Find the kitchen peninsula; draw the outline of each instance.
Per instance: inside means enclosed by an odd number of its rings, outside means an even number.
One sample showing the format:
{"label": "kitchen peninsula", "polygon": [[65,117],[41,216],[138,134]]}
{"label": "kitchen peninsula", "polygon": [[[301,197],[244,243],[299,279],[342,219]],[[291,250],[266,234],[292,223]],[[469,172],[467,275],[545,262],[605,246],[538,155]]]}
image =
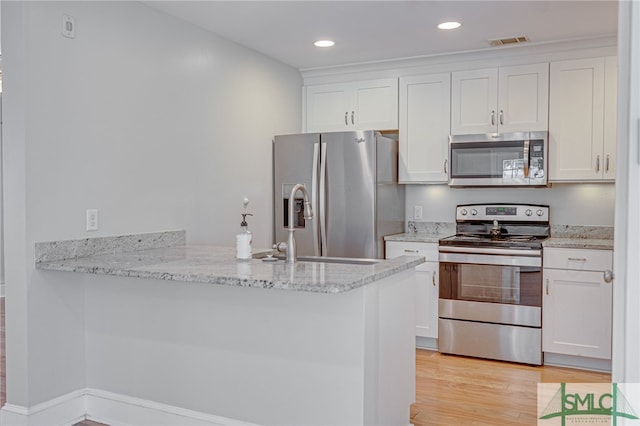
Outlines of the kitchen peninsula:
{"label": "kitchen peninsula", "polygon": [[405,309],[413,303],[415,266],[425,261],[422,257],[402,257],[370,264],[354,264],[299,261],[294,264],[258,260],[236,261],[233,248],[186,245],[183,231],[163,233],[37,244],[36,255],[38,273],[85,273],[84,285],[91,287],[85,306],[87,382],[87,417],[111,423],[156,424],[161,417],[169,423],[192,424],[228,424],[233,421],[263,424],[382,425],[409,425],[409,408],[415,396],[413,311]]}

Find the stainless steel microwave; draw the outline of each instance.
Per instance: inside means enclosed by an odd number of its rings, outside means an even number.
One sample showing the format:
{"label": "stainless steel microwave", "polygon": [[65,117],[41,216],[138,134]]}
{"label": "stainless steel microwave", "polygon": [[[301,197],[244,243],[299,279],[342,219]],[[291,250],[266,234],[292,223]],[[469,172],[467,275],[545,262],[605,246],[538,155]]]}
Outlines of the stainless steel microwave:
{"label": "stainless steel microwave", "polygon": [[548,132],[519,132],[514,133],[479,134],[475,135],[450,135],[449,140],[449,164],[448,168],[449,186],[456,187],[483,186],[547,186],[547,172]]}

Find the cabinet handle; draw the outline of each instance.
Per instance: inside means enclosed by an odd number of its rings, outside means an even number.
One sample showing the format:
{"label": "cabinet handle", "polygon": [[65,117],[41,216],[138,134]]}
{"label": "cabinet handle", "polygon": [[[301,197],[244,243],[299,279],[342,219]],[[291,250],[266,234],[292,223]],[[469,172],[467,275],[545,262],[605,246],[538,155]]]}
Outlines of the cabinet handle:
{"label": "cabinet handle", "polygon": [[404,252],[407,253],[419,253],[419,250],[404,249]]}
{"label": "cabinet handle", "polygon": [[614,275],[612,271],[610,270],[606,270],[603,274],[603,278],[606,283],[611,283],[614,278]]}
{"label": "cabinet handle", "polygon": [[352,124],[355,124],[354,119],[354,111],[352,111],[351,114],[351,120]]}
{"label": "cabinet handle", "polygon": [[345,125],[348,125],[348,112],[349,111],[345,112],[345,118],[344,116]]}
{"label": "cabinet handle", "polygon": [[434,271],[433,270],[432,281],[433,286],[436,286],[436,282],[435,278],[436,276],[436,272]]}
{"label": "cabinet handle", "polygon": [[545,289],[546,295],[549,295],[549,279],[546,279],[546,291]]}
{"label": "cabinet handle", "polygon": [[495,125],[495,110],[492,110],[491,113],[491,124],[492,126]]}
{"label": "cabinet handle", "polygon": [[499,121],[500,125],[503,125],[504,123],[503,116],[504,118],[503,110],[500,110],[499,117]]}
{"label": "cabinet handle", "polygon": [[605,169],[605,173],[608,173],[610,168],[610,155],[608,155],[606,156]]}
{"label": "cabinet handle", "polygon": [[444,160],[443,169],[445,174],[448,174],[448,159],[446,159]]}
{"label": "cabinet handle", "polygon": [[596,162],[596,173],[599,173],[600,169],[600,155],[597,155]]}
{"label": "cabinet handle", "polygon": [[585,262],[588,260],[585,258],[580,258],[570,257],[569,256],[568,261],[574,261]]}

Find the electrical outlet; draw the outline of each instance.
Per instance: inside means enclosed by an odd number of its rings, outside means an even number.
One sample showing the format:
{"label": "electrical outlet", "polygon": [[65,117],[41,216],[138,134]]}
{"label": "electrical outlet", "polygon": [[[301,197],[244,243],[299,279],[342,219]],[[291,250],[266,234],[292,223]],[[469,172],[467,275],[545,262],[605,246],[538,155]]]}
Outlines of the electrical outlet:
{"label": "electrical outlet", "polygon": [[86,230],[89,231],[94,231],[98,230],[98,210],[96,209],[87,209],[86,212]]}
{"label": "electrical outlet", "polygon": [[62,34],[64,37],[71,38],[75,38],[75,18],[72,16],[64,14],[62,18]]}
{"label": "electrical outlet", "polygon": [[422,220],[423,218],[423,206],[419,205],[415,205],[414,208],[414,216],[413,214],[415,220]]}

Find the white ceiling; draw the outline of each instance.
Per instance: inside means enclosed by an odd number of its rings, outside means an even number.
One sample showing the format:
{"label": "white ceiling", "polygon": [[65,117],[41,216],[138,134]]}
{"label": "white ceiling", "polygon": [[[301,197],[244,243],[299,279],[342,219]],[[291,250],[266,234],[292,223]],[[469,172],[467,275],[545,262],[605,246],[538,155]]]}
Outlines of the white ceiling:
{"label": "white ceiling", "polygon": [[[494,1],[475,0],[469,1],[273,1],[161,1],[149,0],[144,3],[178,17],[300,69],[359,63],[489,48],[488,39],[525,35],[534,43],[580,38],[615,36],[617,32],[617,0],[559,1],[528,0]],[[455,19],[463,24],[460,29],[446,32],[435,28],[438,23]],[[313,46],[313,41],[327,37],[337,42],[333,48],[321,49]]]}

